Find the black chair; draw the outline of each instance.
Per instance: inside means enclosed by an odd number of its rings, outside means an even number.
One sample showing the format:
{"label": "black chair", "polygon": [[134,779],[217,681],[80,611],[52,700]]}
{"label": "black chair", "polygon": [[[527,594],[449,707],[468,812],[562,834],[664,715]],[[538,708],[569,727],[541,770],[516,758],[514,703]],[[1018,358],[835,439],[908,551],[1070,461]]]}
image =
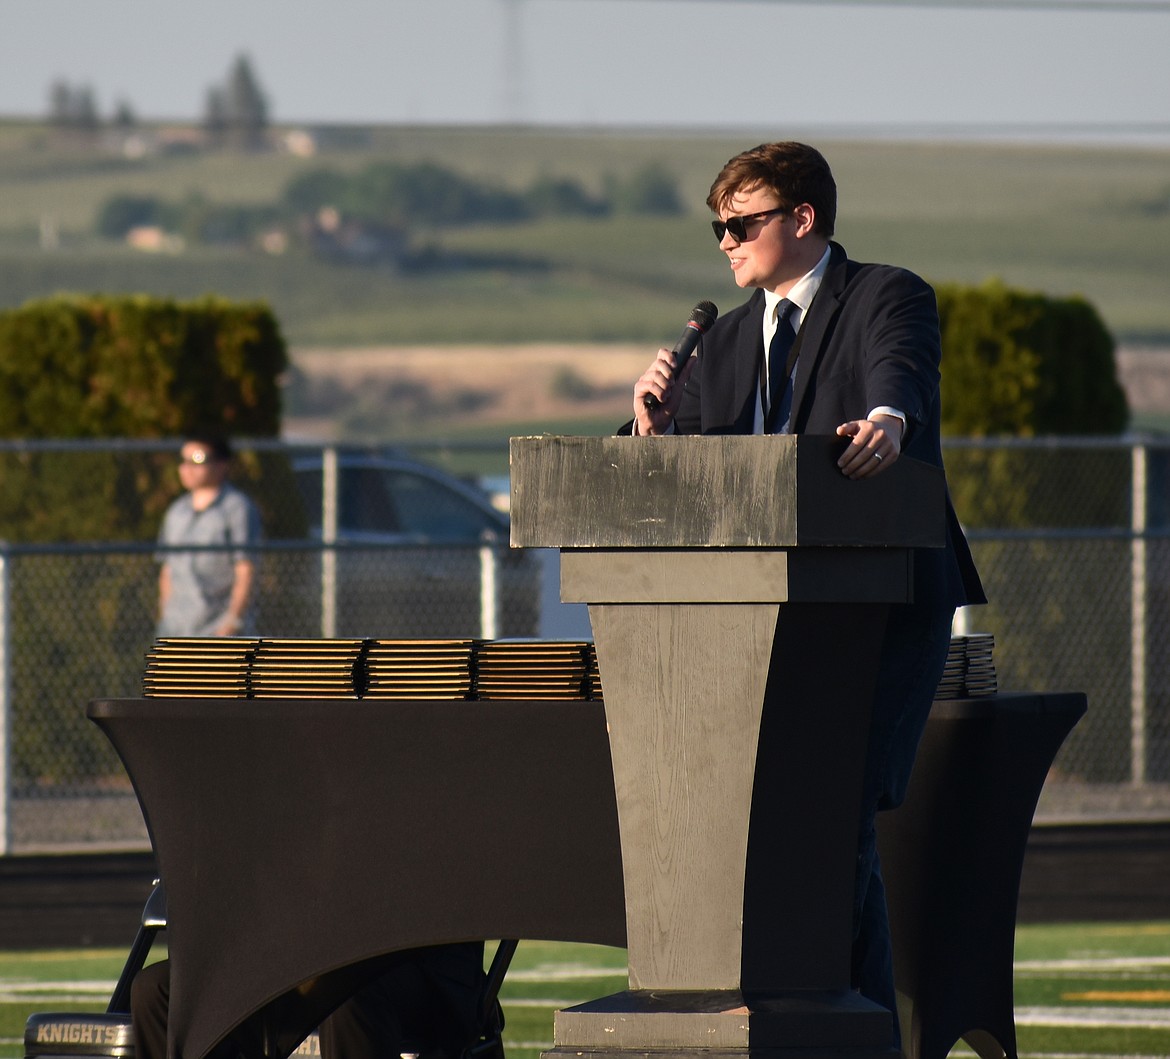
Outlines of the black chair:
{"label": "black chair", "polygon": [[107,1007],[107,1013],[130,1013],[131,982],[138,973],[143,968],[157,934],[166,928],[167,916],[165,892],[160,880],[156,880],[143,910],[140,925],[124,966]]}
{"label": "black chair", "polygon": [[144,907],[139,927],[124,966],[106,1009],[102,1014],[72,1013],[33,1013],[26,1022],[24,1041],[25,1059],[76,1059],[83,1056],[103,1057],[107,1059],[134,1059],[134,1045],[130,1014],[130,987],[134,977],[144,966],[156,936],[166,927],[165,891],[157,878]]}
{"label": "black chair", "polygon": [[504,1059],[502,1036],[504,1017],[498,996],[518,944],[518,939],[501,939],[490,963],[480,995],[478,1024],[480,1028],[479,1037],[464,1051],[464,1059]]}
{"label": "black chair", "polygon": [[[144,907],[139,927],[105,1012],[101,1014],[72,1013],[35,1013],[28,1018],[25,1029],[25,1059],[78,1059],[83,1056],[104,1059],[134,1059],[134,1045],[130,1014],[131,987],[135,977],[144,966],[157,936],[167,925],[166,898],[161,881],[156,879]],[[499,992],[518,944],[517,939],[504,939],[499,942],[482,984],[478,1005],[478,1031],[459,1056],[447,1059],[504,1059],[502,1036],[504,1017],[499,1001]],[[321,1056],[318,1034],[313,1033],[292,1053],[297,1056]],[[402,1055],[432,1055],[424,1042],[420,1042]]]}

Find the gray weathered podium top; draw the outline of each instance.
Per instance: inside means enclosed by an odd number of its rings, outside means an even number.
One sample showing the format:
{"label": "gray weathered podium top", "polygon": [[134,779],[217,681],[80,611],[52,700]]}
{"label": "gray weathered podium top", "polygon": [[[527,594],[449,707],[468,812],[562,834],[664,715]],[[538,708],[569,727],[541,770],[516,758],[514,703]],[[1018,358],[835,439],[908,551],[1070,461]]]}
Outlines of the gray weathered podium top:
{"label": "gray weathered podium top", "polygon": [[908,459],[900,460],[879,477],[855,481],[845,478],[835,464],[845,439],[808,435],[697,437],[531,437],[511,439],[511,545],[562,548],[561,600],[593,603],[906,602],[913,598],[912,549],[945,545],[945,482],[940,469]]}
{"label": "gray weathered podium top", "polygon": [[[724,436],[608,437],[541,436],[511,438],[511,544],[517,547],[607,548],[784,548],[809,546],[942,547],[945,543],[945,484],[942,469],[904,458],[878,477],[855,481],[845,478],[835,465],[847,439],[815,435]],[[923,517],[932,506],[938,519]]]}

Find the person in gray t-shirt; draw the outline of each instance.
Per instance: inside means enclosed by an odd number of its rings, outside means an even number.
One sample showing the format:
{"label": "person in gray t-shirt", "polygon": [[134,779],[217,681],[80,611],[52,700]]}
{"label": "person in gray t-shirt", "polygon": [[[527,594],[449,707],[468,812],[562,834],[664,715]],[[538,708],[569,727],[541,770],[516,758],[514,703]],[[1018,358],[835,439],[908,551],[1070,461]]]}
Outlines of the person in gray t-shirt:
{"label": "person in gray t-shirt", "polygon": [[253,634],[253,601],[256,561],[251,549],[261,538],[259,513],[250,499],[227,480],[232,453],[226,440],[210,436],[188,436],[181,449],[179,475],[186,492],[171,504],[164,517],[158,539],[160,545],[232,545],[221,550],[160,551],[158,636],[222,636]]}

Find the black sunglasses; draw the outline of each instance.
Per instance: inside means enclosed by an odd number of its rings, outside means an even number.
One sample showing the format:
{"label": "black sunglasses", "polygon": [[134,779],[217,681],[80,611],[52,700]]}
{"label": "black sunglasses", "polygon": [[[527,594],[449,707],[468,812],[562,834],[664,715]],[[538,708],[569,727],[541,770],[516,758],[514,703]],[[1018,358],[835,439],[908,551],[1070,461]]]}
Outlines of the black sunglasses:
{"label": "black sunglasses", "polygon": [[737,242],[744,242],[747,238],[746,225],[773,215],[789,212],[786,207],[778,207],[766,211],[742,216],[730,216],[725,220],[712,220],[711,225],[718,242],[722,242],[724,235],[729,232]]}

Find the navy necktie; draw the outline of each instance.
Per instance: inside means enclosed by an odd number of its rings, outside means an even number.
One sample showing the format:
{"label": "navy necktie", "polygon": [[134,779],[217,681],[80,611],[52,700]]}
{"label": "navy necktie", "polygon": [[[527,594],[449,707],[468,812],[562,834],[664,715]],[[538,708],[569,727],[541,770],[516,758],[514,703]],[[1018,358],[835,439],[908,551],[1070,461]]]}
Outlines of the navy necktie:
{"label": "navy necktie", "polygon": [[768,350],[767,389],[762,389],[765,432],[787,432],[791,415],[793,391],[793,366],[787,362],[796,337],[788,317],[796,305],[787,299],[782,299],[777,305],[777,325]]}

